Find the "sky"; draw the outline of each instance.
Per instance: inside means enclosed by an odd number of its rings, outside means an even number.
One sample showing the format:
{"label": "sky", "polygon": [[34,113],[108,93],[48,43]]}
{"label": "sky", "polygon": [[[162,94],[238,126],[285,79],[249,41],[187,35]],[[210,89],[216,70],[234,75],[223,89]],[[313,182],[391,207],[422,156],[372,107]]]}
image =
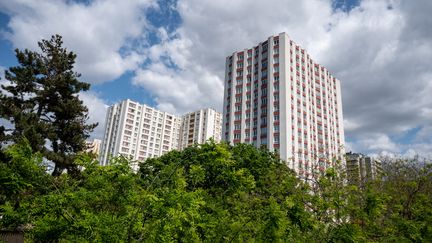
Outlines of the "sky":
{"label": "sky", "polygon": [[270,0],[262,1],[240,0],[131,0],[127,1],[107,0],[9,0],[0,2],[0,78],[4,69],[17,64],[14,54],[14,48],[37,50],[37,42],[54,34],[62,34],[66,48],[78,54],[75,70],[82,74],[82,80],[91,83],[91,90],[79,95],[89,108],[90,122],[99,122],[100,126],[92,133],[92,138],[102,138],[106,107],[127,98],[176,114],[181,114],[205,107],[212,107],[222,112],[225,57],[237,50],[252,47],[272,35],[285,32],[298,44],[306,49],[313,59],[324,66],[341,81],[342,89],[346,149],[367,154],[398,155],[432,157],[432,17],[432,1],[428,0]]}

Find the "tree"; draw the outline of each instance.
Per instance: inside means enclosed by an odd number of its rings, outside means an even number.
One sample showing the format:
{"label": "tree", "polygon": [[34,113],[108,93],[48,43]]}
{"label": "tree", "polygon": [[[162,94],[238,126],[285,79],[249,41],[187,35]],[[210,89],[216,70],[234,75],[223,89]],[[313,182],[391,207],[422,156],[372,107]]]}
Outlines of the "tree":
{"label": "tree", "polygon": [[406,161],[395,161],[385,170],[385,180],[370,181],[361,187],[347,184],[344,174],[334,168],[328,170],[318,178],[315,186],[302,181],[273,153],[244,144],[231,145],[210,143],[192,146],[181,151],[172,151],[158,158],[152,158],[140,163],[139,171],[135,173],[131,168],[132,161],[122,157],[114,158],[108,166],[101,166],[87,154],[80,154],[75,162],[85,168],[78,178],[65,173],[55,178],[46,174],[39,153],[31,153],[30,147],[23,143],[7,147],[5,152],[9,157],[7,161],[0,161],[0,229],[13,230],[17,228],[25,228],[28,239],[38,242],[82,242],[86,241],[117,242],[170,242],[174,241],[193,242],[344,242],[432,242],[432,166],[428,164],[413,164]]}
{"label": "tree", "polygon": [[77,166],[73,163],[77,153],[85,149],[85,140],[98,124],[86,124],[88,117],[88,110],[78,96],[79,92],[89,90],[90,84],[79,81],[80,74],[73,71],[76,55],[64,48],[61,36],[55,35],[49,40],[43,40],[38,43],[42,53],[27,50],[21,51],[16,48],[15,52],[20,66],[12,67],[5,71],[5,79],[10,81],[10,85],[2,85],[0,92],[0,117],[9,121],[15,126],[11,129],[2,128],[3,142],[17,142],[23,138],[28,140],[33,151],[40,152],[47,159],[55,164],[53,175],[58,176],[66,169],[72,174],[77,173]]}

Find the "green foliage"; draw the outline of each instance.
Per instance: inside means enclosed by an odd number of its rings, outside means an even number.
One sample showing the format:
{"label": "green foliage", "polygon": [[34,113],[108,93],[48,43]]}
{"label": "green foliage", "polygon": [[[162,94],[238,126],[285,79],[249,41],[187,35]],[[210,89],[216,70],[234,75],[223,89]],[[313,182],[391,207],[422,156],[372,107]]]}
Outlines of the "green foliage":
{"label": "green foliage", "polygon": [[181,151],[173,151],[161,157],[148,159],[140,164],[138,173],[131,169],[131,161],[122,157],[114,158],[108,166],[101,166],[89,156],[81,155],[76,158],[75,165],[85,168],[78,178],[65,173],[55,178],[45,173],[40,154],[31,153],[30,147],[24,143],[9,147],[6,151],[8,159],[1,163],[1,209],[0,229],[24,228],[29,241],[79,242],[88,241],[111,242],[133,242],[137,241],[156,242],[308,242],[377,242],[381,241],[402,242],[414,241],[431,242],[432,217],[431,166],[427,164],[412,166],[411,162],[399,161],[389,165],[383,181],[372,181],[361,188],[348,184],[340,168],[331,169],[311,183],[299,180],[295,174],[271,152],[245,144],[231,145],[210,143],[193,146]]}
{"label": "green foliage", "polygon": [[[79,91],[87,91],[91,85],[77,80],[81,76],[73,71],[76,55],[62,47],[62,36],[56,35],[49,40],[42,40],[39,44],[42,53],[27,50],[22,51],[17,49],[16,54],[19,66],[12,67],[5,71],[5,79],[9,81],[10,85],[2,85],[0,91],[0,117],[9,121],[13,124],[13,129],[6,129],[0,126],[0,144],[6,142],[17,142],[24,138],[28,140],[33,151],[39,152],[46,158],[55,163],[54,175],[60,175],[64,169],[68,169],[69,173],[79,172],[73,162],[77,153],[84,149],[84,141],[97,124],[86,125],[88,111],[78,96]],[[49,150],[46,141],[49,141]]]}

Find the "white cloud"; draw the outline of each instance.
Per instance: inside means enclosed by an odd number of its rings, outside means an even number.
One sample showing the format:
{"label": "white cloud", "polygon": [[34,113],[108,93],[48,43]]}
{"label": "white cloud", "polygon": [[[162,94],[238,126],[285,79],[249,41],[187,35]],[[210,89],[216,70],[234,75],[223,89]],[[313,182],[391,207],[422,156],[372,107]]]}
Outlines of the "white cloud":
{"label": "white cloud", "polygon": [[[432,22],[428,14],[432,9],[432,1],[423,0],[417,2],[390,0],[382,1],[362,0],[359,6],[347,13],[331,10],[331,0],[289,1],[278,1],[274,0],[262,2],[238,1],[206,1],[191,0],[178,2],[177,8],[182,19],[182,25],[173,33],[167,34],[162,32],[164,41],[160,45],[154,46],[149,51],[151,60],[156,64],[137,72],[135,83],[152,91],[161,107],[179,110],[192,110],[210,103],[221,110],[222,94],[218,93],[223,83],[225,57],[234,51],[253,46],[270,36],[285,31],[298,43],[307,49],[313,58],[325,66],[342,81],[344,111],[346,134],[352,142],[348,145],[359,152],[378,153],[382,151],[402,153],[411,147],[425,148],[420,143],[404,144],[391,139],[414,128],[432,126],[432,96],[428,95],[432,92],[432,73],[429,60],[432,60],[432,35],[429,30]],[[217,98],[209,99],[204,97],[213,97],[211,91],[215,89]],[[170,68],[174,62],[178,69]]]}
{"label": "white cloud", "polygon": [[108,106],[105,101],[98,97],[98,95],[92,92],[80,92],[79,97],[87,107],[89,112],[89,117],[88,124],[93,123],[97,123],[99,124],[91,134],[91,138],[102,139],[103,137],[105,127],[105,121],[107,108]]}
{"label": "white cloud", "polygon": [[98,83],[116,79],[126,71],[135,69],[142,59],[138,45],[131,48],[129,41],[140,40],[141,44],[145,45],[145,32],[149,27],[144,12],[151,7],[157,7],[154,0],[144,0],[122,1],[110,0],[106,1],[96,0],[87,5],[70,1],[47,0],[41,1],[21,0],[23,1],[1,1],[0,6],[0,11],[7,13],[11,17],[8,27],[12,30],[3,34],[13,43],[14,47],[23,48],[37,49],[37,42],[43,38],[48,40],[53,33],[62,35],[67,48],[77,53],[77,71],[83,74],[83,79],[88,82]]}
{"label": "white cloud", "polygon": [[[134,70],[135,76],[131,82],[146,89],[156,101],[158,108],[178,114],[207,106],[222,110],[222,98],[225,58],[234,51],[255,45],[269,36],[286,31],[297,43],[306,48],[314,59],[328,68],[342,83],[345,126],[350,148],[357,152],[374,153],[378,154],[383,151],[390,153],[426,153],[432,143],[430,134],[432,123],[432,71],[429,64],[432,59],[432,20],[429,16],[432,9],[432,1],[426,0],[409,1],[393,0],[362,0],[360,5],[347,13],[332,9],[332,0],[310,0],[306,1],[280,0],[257,1],[237,0],[204,1],[200,0],[178,0],[176,8],[182,20],[180,27],[173,32],[161,27],[158,34],[161,43],[148,48],[144,32],[149,28],[144,12],[150,7],[156,7],[152,1],[96,1],[88,5],[52,1],[27,1],[18,2],[3,1],[0,7],[12,13],[10,39],[17,47],[34,45],[36,41],[57,31],[65,36],[66,45],[79,54],[78,67],[89,81],[99,82],[116,78],[126,70]],[[419,127],[421,128],[412,144],[406,144],[393,138]],[[149,66],[139,66],[145,56],[150,62]],[[121,48],[128,50],[126,55],[118,54]],[[139,40],[133,46],[129,40]]]}

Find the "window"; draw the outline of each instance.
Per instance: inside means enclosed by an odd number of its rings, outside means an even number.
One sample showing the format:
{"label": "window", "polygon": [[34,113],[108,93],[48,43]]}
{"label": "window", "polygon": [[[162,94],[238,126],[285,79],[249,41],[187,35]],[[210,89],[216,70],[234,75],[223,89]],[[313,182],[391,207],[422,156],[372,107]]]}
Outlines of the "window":
{"label": "window", "polygon": [[240,139],[241,135],[239,133],[235,133],[234,135],[234,139]]}
{"label": "window", "polygon": [[238,105],[236,107],[235,105],[235,110],[236,112],[241,111],[241,107],[242,106]]}
{"label": "window", "polygon": [[234,129],[236,130],[240,130],[241,129],[241,125],[239,124],[235,124],[234,128],[235,127]]}
{"label": "window", "polygon": [[277,145],[280,141],[280,139],[278,135],[274,136],[274,143],[277,143]]}
{"label": "window", "polygon": [[279,58],[277,57],[274,58],[274,63],[279,63]]}
{"label": "window", "polygon": [[279,125],[274,125],[274,130],[275,132],[279,132]]}
{"label": "window", "polygon": [[237,64],[237,68],[243,68],[243,62],[238,62]]}
{"label": "window", "polygon": [[274,115],[274,120],[277,121],[279,120],[279,115]]}
{"label": "window", "polygon": [[242,101],[242,97],[240,96],[236,96],[235,99],[236,102],[241,102]]}

